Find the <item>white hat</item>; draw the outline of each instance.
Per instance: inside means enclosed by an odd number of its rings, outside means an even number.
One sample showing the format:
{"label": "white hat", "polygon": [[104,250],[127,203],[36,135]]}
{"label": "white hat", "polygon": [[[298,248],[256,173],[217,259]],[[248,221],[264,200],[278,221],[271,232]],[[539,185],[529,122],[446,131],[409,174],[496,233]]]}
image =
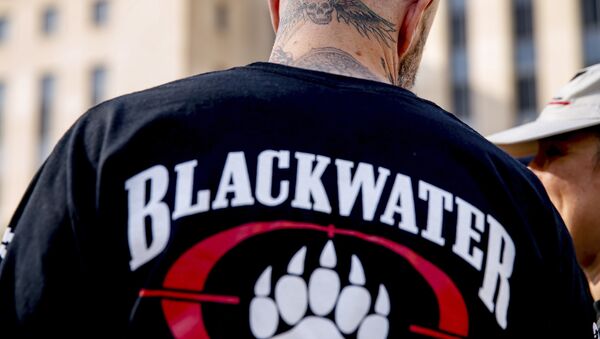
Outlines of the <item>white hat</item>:
{"label": "white hat", "polygon": [[537,141],[544,138],[578,130],[600,124],[600,64],[596,64],[580,71],[571,81],[561,88],[557,95],[546,107],[535,121],[488,136],[487,139],[501,147],[514,156],[525,156],[535,154],[537,146]]}

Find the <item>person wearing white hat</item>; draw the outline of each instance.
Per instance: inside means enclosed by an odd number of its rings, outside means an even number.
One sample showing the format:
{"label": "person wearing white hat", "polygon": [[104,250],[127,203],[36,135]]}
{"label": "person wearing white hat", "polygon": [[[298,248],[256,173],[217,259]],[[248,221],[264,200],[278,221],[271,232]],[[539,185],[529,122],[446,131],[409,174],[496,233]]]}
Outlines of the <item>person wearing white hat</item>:
{"label": "person wearing white hat", "polygon": [[559,211],[572,236],[578,260],[588,278],[592,295],[596,300],[600,300],[600,63],[582,70],[560,90],[535,121],[488,136],[488,139],[517,158],[532,156],[528,166],[539,178],[544,185],[552,201]]}

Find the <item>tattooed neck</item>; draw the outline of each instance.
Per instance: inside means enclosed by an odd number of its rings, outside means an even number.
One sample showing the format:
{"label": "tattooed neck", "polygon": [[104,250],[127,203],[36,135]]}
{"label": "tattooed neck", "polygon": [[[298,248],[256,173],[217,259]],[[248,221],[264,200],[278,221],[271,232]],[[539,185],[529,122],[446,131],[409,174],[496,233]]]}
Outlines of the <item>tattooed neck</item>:
{"label": "tattooed neck", "polygon": [[[362,0],[287,0],[282,3],[281,18],[274,49],[270,61],[277,63],[342,75],[395,83],[394,69],[396,50],[396,28],[394,24],[373,11]],[[341,42],[349,40],[353,41],[367,52],[360,62],[355,56],[360,52],[351,53],[343,47]]]}
{"label": "tattooed neck", "polygon": [[363,65],[350,54],[340,49],[331,47],[319,48],[315,48],[295,60],[290,53],[286,53],[281,47],[276,47],[270,61],[301,68],[319,71],[341,75],[377,81],[383,81],[380,78]]}
{"label": "tattooed neck", "polygon": [[299,28],[307,24],[323,26],[330,25],[335,22],[347,25],[355,29],[360,36],[369,40],[375,40],[389,48],[396,42],[393,36],[397,31],[395,25],[391,22],[383,18],[372,10],[360,0],[287,0],[283,9],[280,24],[280,30],[278,33],[278,40],[284,44],[290,39]]}

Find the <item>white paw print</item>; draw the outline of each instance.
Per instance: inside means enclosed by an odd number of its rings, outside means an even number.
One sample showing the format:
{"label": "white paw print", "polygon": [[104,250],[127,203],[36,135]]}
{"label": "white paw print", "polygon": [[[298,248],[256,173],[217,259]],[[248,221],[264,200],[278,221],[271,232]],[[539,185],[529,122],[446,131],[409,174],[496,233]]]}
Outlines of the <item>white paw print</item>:
{"label": "white paw print", "polygon": [[[307,283],[301,276],[304,272],[304,264],[307,250],[304,246],[290,260],[286,274],[277,281],[272,295],[272,266],[268,266],[255,283],[255,295],[250,305],[250,327],[253,334],[257,339],[275,338],[280,339],[324,339],[345,339],[344,335],[356,334],[356,339],[384,339],[388,337],[389,325],[387,317],[390,312],[389,295],[384,285],[380,285],[374,308],[375,313],[369,314],[372,303],[370,292],[364,287],[366,280],[363,267],[357,255],[352,256],[349,278],[350,284],[342,289],[338,273],[333,270],[338,263],[333,242],[329,241],[320,255],[320,267],[314,270]],[[280,319],[293,328],[288,331],[277,335]],[[333,314],[335,322],[326,317]],[[307,314],[310,306],[311,315]]]}

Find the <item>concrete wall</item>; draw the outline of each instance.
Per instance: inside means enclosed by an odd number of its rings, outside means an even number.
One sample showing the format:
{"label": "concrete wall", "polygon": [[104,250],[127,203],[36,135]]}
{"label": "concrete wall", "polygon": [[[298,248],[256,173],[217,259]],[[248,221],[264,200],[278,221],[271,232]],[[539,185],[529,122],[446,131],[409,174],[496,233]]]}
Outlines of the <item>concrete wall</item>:
{"label": "concrete wall", "polygon": [[[514,44],[512,1],[504,0],[466,0],[467,26],[467,45],[469,64],[469,79],[471,94],[471,110],[473,115],[469,124],[484,136],[514,126],[517,122],[516,102],[517,96]],[[533,0],[534,35],[536,54],[536,78],[538,111],[540,111],[556,92],[561,87],[583,66],[583,49],[581,9],[579,0]],[[441,1],[441,6],[426,49],[415,92],[424,97],[432,100],[452,112],[452,81],[449,77],[451,70],[448,39],[452,28],[447,6],[450,0]]]}
{"label": "concrete wall", "polygon": [[511,9],[512,1],[500,0],[469,0],[467,4],[467,47],[469,62],[469,79],[473,93],[471,103],[473,114],[473,125],[484,135],[513,126],[514,121],[515,103],[515,80],[514,45]]}
{"label": "concrete wall", "polygon": [[201,1],[189,0],[191,4],[190,15],[193,17],[189,36],[191,49],[190,70],[194,74],[242,65],[255,61],[264,61],[268,60],[274,38],[274,34],[271,25],[268,10],[267,1],[261,0],[205,0]]}
{"label": "concrete wall", "polygon": [[[100,64],[107,69],[107,98],[144,89],[197,73],[239,65],[260,60],[267,60],[274,35],[270,25],[266,0],[146,0],[109,0],[109,19],[105,26],[97,27],[92,21],[92,7],[95,0],[42,0],[0,1],[0,15],[9,18],[9,39],[0,45],[0,81],[5,84],[7,97],[5,115],[0,118],[1,137],[0,146],[0,232],[9,219],[32,177],[42,163],[38,153],[39,140],[40,80],[45,73],[52,73],[56,79],[55,103],[51,120],[51,144],[55,143],[80,115],[91,106],[91,71]],[[58,14],[58,29],[52,36],[45,36],[41,30],[42,14],[49,4],[55,6]],[[227,24],[224,30],[217,30],[215,14],[217,3],[225,4]]]}
{"label": "concrete wall", "polygon": [[537,55],[538,75],[537,81],[539,85],[538,101],[542,106],[549,102],[559,88],[566,84],[583,65],[583,50],[580,1],[568,0],[534,0],[535,35],[538,51]]}

